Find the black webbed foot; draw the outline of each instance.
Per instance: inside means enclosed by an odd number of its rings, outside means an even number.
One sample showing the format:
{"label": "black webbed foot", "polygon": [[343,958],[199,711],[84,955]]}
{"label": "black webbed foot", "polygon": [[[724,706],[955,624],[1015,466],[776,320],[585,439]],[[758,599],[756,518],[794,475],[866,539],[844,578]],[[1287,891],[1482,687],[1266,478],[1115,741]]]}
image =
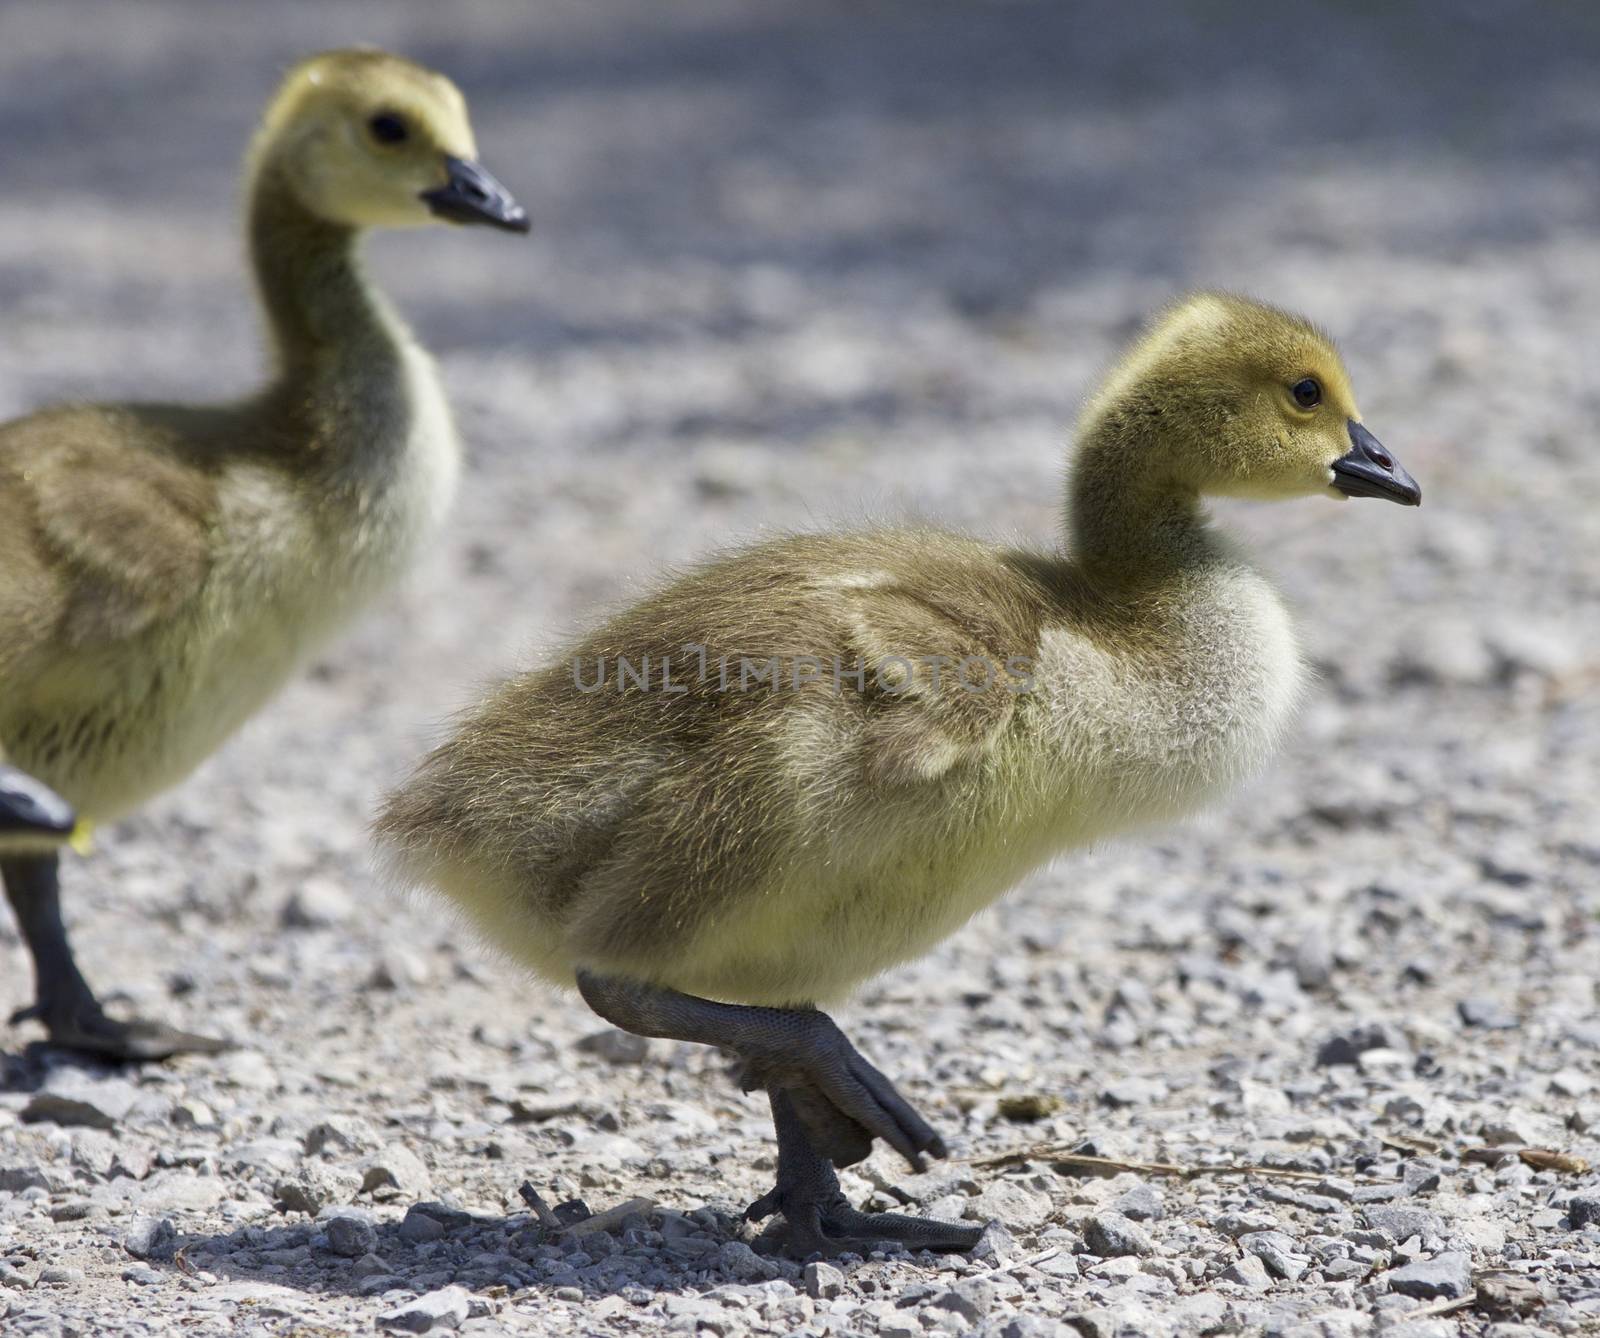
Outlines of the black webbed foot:
{"label": "black webbed foot", "polygon": [[121,1020],[109,1017],[91,995],[63,1005],[36,1004],[12,1014],[12,1025],[29,1020],[43,1021],[47,1029],[47,1044],[122,1062],[147,1062],[161,1060],[180,1053],[217,1053],[232,1048],[227,1041],[182,1031],[158,1022],[139,1019]]}
{"label": "black webbed foot", "polygon": [[12,856],[0,862],[0,877],[34,962],[37,1002],[11,1016],[12,1025],[31,1019],[45,1024],[50,1045],[124,1062],[142,1062],[163,1059],[179,1053],[214,1053],[229,1048],[229,1043],[141,1019],[119,1020],[107,1015],[76,964],[62,916],[56,854]]}
{"label": "black webbed foot", "polygon": [[982,1234],[979,1227],[894,1213],[864,1213],[852,1207],[844,1197],[829,1159],[809,1141],[808,1132],[787,1092],[775,1089],[770,1096],[779,1145],[778,1182],[774,1189],[751,1204],[744,1214],[747,1221],[758,1221],[780,1212],[788,1225],[786,1252],[797,1259],[816,1254],[829,1256],[848,1250],[863,1252],[882,1242],[896,1242],[911,1250],[960,1251],[972,1248]]}

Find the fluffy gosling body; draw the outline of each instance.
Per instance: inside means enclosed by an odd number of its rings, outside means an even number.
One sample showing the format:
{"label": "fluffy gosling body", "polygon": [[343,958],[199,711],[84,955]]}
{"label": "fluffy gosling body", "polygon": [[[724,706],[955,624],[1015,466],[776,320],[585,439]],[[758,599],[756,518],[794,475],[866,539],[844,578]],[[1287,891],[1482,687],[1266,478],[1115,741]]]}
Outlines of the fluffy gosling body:
{"label": "fluffy gosling body", "polygon": [[[399,573],[448,508],[458,471],[458,442],[435,364],[364,275],[356,251],[365,230],[452,220],[526,231],[526,214],[478,163],[464,98],[445,77],[386,52],[326,52],[292,68],[268,108],[247,160],[249,251],[274,353],[274,375],[247,401],[209,406],[149,403],[55,407],[0,426],[0,737],[16,762],[60,792],[90,821],[112,820],[186,775],[270,697],[309,651]],[[4,883],[36,964],[36,1016],[56,1043],[126,1058],[149,1058],[215,1044],[153,1023],[110,1020],[77,970],[61,923],[54,853],[4,862]]]}
{"label": "fluffy gosling body", "polygon": [[558,662],[513,679],[489,696],[387,802],[377,831],[400,877],[440,889],[475,920],[491,943],[557,984],[575,984],[598,1013],[629,1031],[723,1045],[744,1056],[746,1085],[768,1088],[779,1140],[778,1186],[749,1210],[756,1217],[782,1210],[800,1254],[869,1236],[961,1249],[976,1236],[971,1227],[856,1212],[844,1203],[831,1168],[863,1157],[878,1135],[917,1164],[944,1144],[813,1005],[933,945],[1055,853],[1210,803],[1264,763],[1288,724],[1304,678],[1291,621],[1271,585],[1207,522],[1202,496],[1379,495],[1416,505],[1419,489],[1363,427],[1346,371],[1330,342],[1305,321],[1245,299],[1207,292],[1165,312],[1090,400],[1079,424],[1062,551],[1009,549],[926,529],[817,534],[768,542],[711,562],[607,622]]}

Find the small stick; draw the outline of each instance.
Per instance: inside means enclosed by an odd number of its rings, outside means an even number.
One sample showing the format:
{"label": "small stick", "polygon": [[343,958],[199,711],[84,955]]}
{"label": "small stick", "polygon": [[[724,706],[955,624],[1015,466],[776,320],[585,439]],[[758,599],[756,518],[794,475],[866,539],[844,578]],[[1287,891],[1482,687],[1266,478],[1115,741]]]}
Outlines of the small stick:
{"label": "small stick", "polygon": [[1381,1137],[1380,1141],[1383,1145],[1403,1152],[1433,1156],[1441,1152],[1441,1145],[1426,1139],[1403,1135]]}
{"label": "small stick", "polygon": [[1494,1165],[1507,1157],[1516,1156],[1535,1170],[1550,1170],[1582,1175],[1589,1170],[1589,1162],[1585,1159],[1551,1150],[1517,1145],[1482,1146],[1463,1149],[1460,1155],[1463,1162],[1471,1161]]}
{"label": "small stick", "polygon": [[563,1233],[578,1236],[609,1230],[613,1226],[619,1225],[629,1216],[636,1213],[648,1213],[656,1204],[652,1198],[636,1197],[562,1228]]}
{"label": "small stick", "polygon": [[1440,1300],[1402,1313],[1406,1322],[1413,1319],[1440,1316],[1469,1308],[1477,1302],[1477,1293],[1473,1291],[1460,1298]]}
{"label": "small stick", "polygon": [[539,1195],[530,1182],[524,1182],[519,1188],[519,1195],[534,1213],[542,1226],[552,1230],[563,1230],[564,1225],[545,1200]]}
{"label": "small stick", "polygon": [[[1161,1175],[1187,1179],[1210,1175],[1249,1175],[1311,1183],[1317,1183],[1327,1179],[1327,1174],[1251,1164],[1206,1164],[1187,1166],[1178,1164],[1130,1161],[1061,1151],[1047,1145],[980,1159],[968,1159],[969,1164],[980,1167],[997,1167],[1029,1160],[1048,1160],[1058,1164],[1094,1170],[1125,1171],[1150,1175]],[[1400,1183],[1395,1181],[1371,1181],[1370,1183]]]}
{"label": "small stick", "polygon": [[1021,1268],[1035,1266],[1060,1254],[1063,1247],[1055,1246],[1029,1257],[1001,1264],[978,1273],[966,1275],[961,1281],[987,1278],[1011,1272]]}

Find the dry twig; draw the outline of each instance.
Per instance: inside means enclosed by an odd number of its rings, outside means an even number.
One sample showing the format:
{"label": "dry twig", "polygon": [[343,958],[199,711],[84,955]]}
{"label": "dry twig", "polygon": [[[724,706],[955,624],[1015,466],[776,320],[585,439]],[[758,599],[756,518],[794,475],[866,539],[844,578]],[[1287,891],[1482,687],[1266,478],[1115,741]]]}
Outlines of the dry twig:
{"label": "dry twig", "polygon": [[1477,1302],[1477,1292],[1469,1292],[1465,1297],[1441,1300],[1404,1312],[1404,1319],[1408,1324],[1411,1320],[1441,1316],[1469,1308]]}
{"label": "dry twig", "polygon": [[1535,1170],[1548,1170],[1581,1175],[1590,1170],[1590,1164],[1586,1159],[1552,1150],[1517,1145],[1471,1147],[1461,1151],[1461,1160],[1495,1165],[1507,1157],[1516,1156]]}
{"label": "dry twig", "polygon": [[541,1225],[549,1230],[560,1230],[564,1228],[564,1224],[544,1199],[539,1195],[530,1182],[524,1182],[519,1188],[519,1195],[534,1213]]}
{"label": "dry twig", "polygon": [[1075,1153],[1061,1148],[1044,1145],[985,1158],[968,1159],[969,1164],[986,1169],[1034,1160],[1044,1160],[1059,1165],[1095,1171],[1128,1172],[1188,1179],[1214,1175],[1249,1175],[1302,1182],[1317,1183],[1327,1179],[1327,1174],[1252,1164],[1204,1164],[1189,1166],[1171,1163],[1139,1162]]}

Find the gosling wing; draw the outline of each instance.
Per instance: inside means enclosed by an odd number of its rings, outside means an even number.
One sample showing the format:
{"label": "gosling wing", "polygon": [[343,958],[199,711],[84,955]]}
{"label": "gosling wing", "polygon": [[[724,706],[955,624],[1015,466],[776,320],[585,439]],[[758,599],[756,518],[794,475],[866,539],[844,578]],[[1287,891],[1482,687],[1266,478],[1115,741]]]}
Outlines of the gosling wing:
{"label": "gosling wing", "polygon": [[0,428],[0,553],[8,560],[0,578],[0,631],[9,643],[7,661],[20,662],[29,651],[53,642],[59,649],[72,649],[131,637],[176,612],[198,592],[212,563],[210,530],[217,500],[211,476],[156,452],[128,445],[127,437],[139,430],[131,415],[113,409],[79,408],[46,412]]}

